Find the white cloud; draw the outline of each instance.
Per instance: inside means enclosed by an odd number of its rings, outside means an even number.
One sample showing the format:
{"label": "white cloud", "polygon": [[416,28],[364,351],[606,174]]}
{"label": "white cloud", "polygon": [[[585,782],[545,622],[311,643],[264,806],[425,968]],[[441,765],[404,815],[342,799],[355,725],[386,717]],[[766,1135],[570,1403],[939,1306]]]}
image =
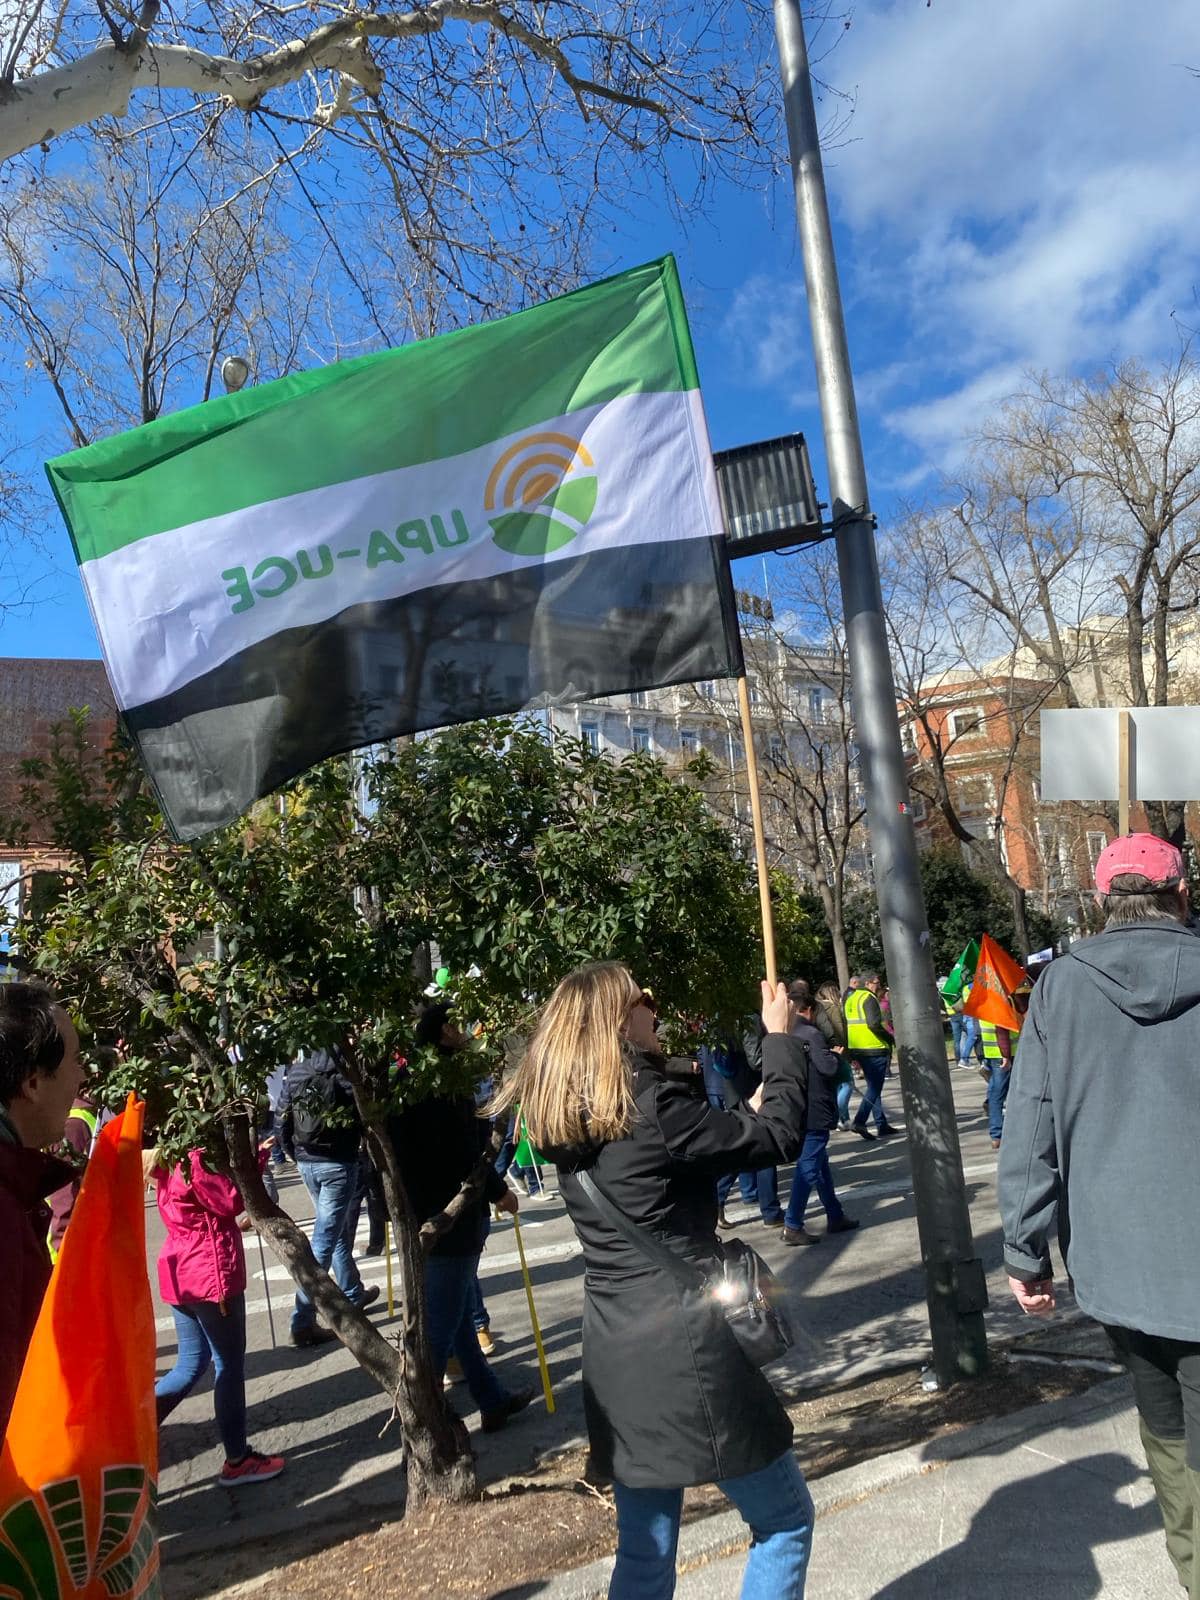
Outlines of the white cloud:
{"label": "white cloud", "polygon": [[795,280],[780,280],[766,273],[753,275],[734,294],[722,327],[722,340],[728,356],[730,374],[740,382],[783,390],[791,406],[811,405],[815,397],[811,376],[811,355],[807,337],[808,317],[803,283]]}
{"label": "white cloud", "polygon": [[1195,0],[937,0],[931,8],[908,0],[868,0],[826,70],[858,102],[848,145],[829,154],[827,178],[843,233],[842,264],[854,319],[869,319],[872,363],[862,384],[864,406],[887,406],[886,421],[902,440],[935,461],[954,460],[965,435],[1028,369],[1075,370],[1133,354],[1149,361],[1174,347],[1173,311],[1200,322],[1200,83],[1186,69],[1200,66],[1200,7]]}

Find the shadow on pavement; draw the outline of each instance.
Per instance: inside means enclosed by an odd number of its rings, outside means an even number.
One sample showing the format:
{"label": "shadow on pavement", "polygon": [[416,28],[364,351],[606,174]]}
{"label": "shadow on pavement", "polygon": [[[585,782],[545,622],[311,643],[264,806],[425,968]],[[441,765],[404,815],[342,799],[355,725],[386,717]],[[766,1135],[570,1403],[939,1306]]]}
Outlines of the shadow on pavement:
{"label": "shadow on pavement", "polygon": [[966,1538],[877,1591],[875,1600],[926,1600],[935,1595],[970,1595],[975,1600],[1008,1600],[1014,1593],[1029,1592],[1088,1600],[1103,1593],[1103,1582],[1094,1557],[1096,1547],[1141,1537],[1162,1527],[1157,1507],[1152,1503],[1134,1509],[1124,1500],[1122,1491],[1142,1477],[1136,1467],[1121,1455],[1109,1454],[1091,1458],[1079,1466],[1061,1466],[997,1489],[972,1518]]}

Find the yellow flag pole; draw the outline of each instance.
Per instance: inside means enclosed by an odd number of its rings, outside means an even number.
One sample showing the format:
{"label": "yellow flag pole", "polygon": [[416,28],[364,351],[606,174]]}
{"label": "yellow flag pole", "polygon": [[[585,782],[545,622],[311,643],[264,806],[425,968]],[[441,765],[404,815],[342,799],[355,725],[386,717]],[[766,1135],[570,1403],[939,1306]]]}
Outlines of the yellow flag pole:
{"label": "yellow flag pole", "polygon": [[524,1249],[519,1219],[514,1212],[512,1219],[538,1360],[547,1409],[548,1413],[554,1413],[556,1409],[541,1332],[536,1311],[531,1280]]}
{"label": "yellow flag pole", "polygon": [[765,836],[753,726],[747,679],[743,674],[737,680],[737,691],[746,763],[746,773],[751,805],[763,939],[766,977],[773,990],[777,980],[776,949],[766,856]]}
{"label": "yellow flag pole", "polygon": [[386,1290],[387,1296],[388,1318],[392,1319],[395,1313],[394,1304],[392,1256],[391,1242],[390,1221],[385,1221]]}

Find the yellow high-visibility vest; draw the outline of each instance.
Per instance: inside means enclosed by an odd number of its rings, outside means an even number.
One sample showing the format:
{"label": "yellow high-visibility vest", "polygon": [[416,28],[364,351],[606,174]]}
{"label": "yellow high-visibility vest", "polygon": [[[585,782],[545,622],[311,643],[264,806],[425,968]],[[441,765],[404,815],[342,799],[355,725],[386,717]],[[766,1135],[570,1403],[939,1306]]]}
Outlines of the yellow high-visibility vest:
{"label": "yellow high-visibility vest", "polygon": [[868,989],[853,990],[845,1000],[843,1009],[847,1027],[847,1049],[852,1053],[859,1051],[880,1051],[890,1048],[886,1038],[881,1038],[865,1020],[865,1010],[868,1000],[875,998]]}
{"label": "yellow high-visibility vest", "polygon": [[[997,1036],[997,1025],[983,1020],[981,1024],[981,1036],[985,1059],[989,1061],[1000,1061],[1005,1059],[999,1047]],[[1015,1057],[1016,1041],[1019,1030],[1009,1028],[1008,1032],[1010,1037],[1010,1047]]]}
{"label": "yellow high-visibility vest", "polygon": [[[97,1113],[85,1107],[79,1106],[72,1108],[67,1119],[75,1118],[81,1121],[89,1130],[93,1147],[97,1135],[99,1119]],[[59,1253],[52,1243],[53,1229],[47,1233],[47,1246],[52,1264],[57,1263]]]}

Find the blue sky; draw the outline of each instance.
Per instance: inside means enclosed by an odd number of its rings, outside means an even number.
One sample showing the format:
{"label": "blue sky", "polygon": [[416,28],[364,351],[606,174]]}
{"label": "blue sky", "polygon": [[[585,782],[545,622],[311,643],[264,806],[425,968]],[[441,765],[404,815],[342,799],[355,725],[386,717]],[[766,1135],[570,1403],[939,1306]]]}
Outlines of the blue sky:
{"label": "blue sky", "polygon": [[[1200,327],[1200,76],[1200,3],[1188,0],[864,0],[822,71],[855,107],[847,131],[826,162],[873,500],[883,521],[901,500],[935,493],[939,474],[961,461],[971,431],[1029,370],[1087,372],[1128,356],[1152,363],[1178,349],[1179,328]],[[665,211],[648,208],[611,242],[605,271],[673,250],[680,259],[715,448],[800,429],[810,435],[821,490],[820,429],[788,181],[769,194],[721,190],[685,233]],[[49,560],[30,563],[44,599],[30,613],[0,620],[0,655],[97,655],[65,535],[57,524],[48,531]],[[758,563],[738,567],[738,581],[757,586]]]}

